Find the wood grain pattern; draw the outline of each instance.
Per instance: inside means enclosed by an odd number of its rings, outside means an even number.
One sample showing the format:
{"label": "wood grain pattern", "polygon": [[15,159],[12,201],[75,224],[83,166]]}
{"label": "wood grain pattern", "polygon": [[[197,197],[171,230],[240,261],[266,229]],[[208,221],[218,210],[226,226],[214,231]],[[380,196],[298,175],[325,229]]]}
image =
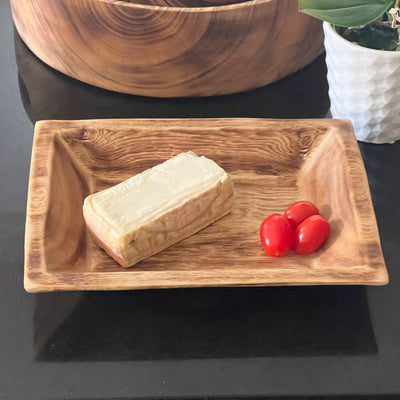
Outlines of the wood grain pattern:
{"label": "wood grain pattern", "polygon": [[145,5],[134,2],[104,0],[11,0],[14,22],[19,34],[31,50],[42,60],[57,70],[82,81],[111,90],[133,94],[161,97],[204,96],[227,94],[264,86],[297,71],[315,59],[323,51],[323,36],[320,22],[298,11],[297,0],[254,0],[236,4],[211,7],[189,8]]}
{"label": "wood grain pattern", "polygon": [[[43,121],[36,124],[29,188],[26,231],[25,288],[29,291],[120,289],[209,286],[252,285],[385,284],[388,279],[365,171],[351,125],[348,121],[336,120],[199,119],[170,120],[121,120]],[[127,270],[122,268],[93,242],[85,228],[81,208],[85,196],[120,182],[177,154],[189,150],[213,159],[231,175],[235,186],[235,205],[230,214],[194,235]],[[263,251],[258,234],[260,222],[269,214],[284,211],[287,206],[301,198],[315,202],[332,226],[331,234],[321,250],[311,255],[301,256],[291,252],[282,259],[269,258]]]}
{"label": "wood grain pattern", "polygon": [[243,3],[247,0],[124,0],[127,2],[137,4],[157,6],[178,7],[189,7],[187,8],[204,7],[217,6],[234,4]]}

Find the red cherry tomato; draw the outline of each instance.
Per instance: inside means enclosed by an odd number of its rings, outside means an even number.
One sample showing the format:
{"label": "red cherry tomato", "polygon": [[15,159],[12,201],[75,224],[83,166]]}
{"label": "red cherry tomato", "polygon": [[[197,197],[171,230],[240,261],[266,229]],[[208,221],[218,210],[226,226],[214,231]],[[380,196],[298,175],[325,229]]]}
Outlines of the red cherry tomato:
{"label": "red cherry tomato", "polygon": [[260,228],[260,238],[265,251],[269,255],[275,257],[283,257],[290,249],[292,244],[293,234],[293,230],[287,219],[282,214],[272,214],[263,221]]}
{"label": "red cherry tomato", "polygon": [[330,229],[330,225],[324,218],[319,215],[312,215],[306,219],[295,229],[293,239],[293,248],[297,253],[302,254],[308,254],[313,252],[319,248],[326,239],[329,233]]}
{"label": "red cherry tomato", "polygon": [[288,219],[291,224],[293,229],[294,229],[303,221],[307,218],[313,215],[319,214],[319,210],[314,204],[309,201],[298,201],[287,208],[284,214],[284,216]]}

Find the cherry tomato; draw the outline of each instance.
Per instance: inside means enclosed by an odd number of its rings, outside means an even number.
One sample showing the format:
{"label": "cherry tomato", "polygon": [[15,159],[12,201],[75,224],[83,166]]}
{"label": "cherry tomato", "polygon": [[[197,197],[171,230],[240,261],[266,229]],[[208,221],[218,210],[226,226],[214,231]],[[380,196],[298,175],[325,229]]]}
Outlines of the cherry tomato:
{"label": "cherry tomato", "polygon": [[272,214],[263,221],[260,228],[260,238],[265,251],[269,255],[275,257],[283,257],[290,249],[292,244],[293,234],[293,230],[288,220],[282,214]]}
{"label": "cherry tomato", "polygon": [[319,248],[326,239],[329,233],[330,229],[330,225],[324,218],[319,215],[312,215],[306,219],[298,225],[294,232],[293,241],[293,248],[297,253],[302,254],[308,254],[313,252]]}
{"label": "cherry tomato", "polygon": [[319,214],[319,210],[314,204],[309,201],[298,201],[287,208],[287,209],[283,215],[288,219],[291,224],[293,229],[294,229],[303,221],[307,218],[313,215]]}

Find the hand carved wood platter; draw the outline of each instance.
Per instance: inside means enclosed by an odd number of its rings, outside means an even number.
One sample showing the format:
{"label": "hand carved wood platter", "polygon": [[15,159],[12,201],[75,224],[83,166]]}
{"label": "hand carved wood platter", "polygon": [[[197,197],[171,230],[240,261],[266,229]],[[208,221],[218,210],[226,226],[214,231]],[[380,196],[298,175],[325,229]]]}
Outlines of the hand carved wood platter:
{"label": "hand carved wood platter", "polygon": [[[350,122],[344,120],[178,119],[158,120],[122,119],[116,120],[43,121],[36,123],[30,174],[25,243],[25,289],[31,292],[62,290],[125,290],[134,289],[213,286],[317,285],[384,285],[388,280],[366,174]],[[183,151],[192,151],[213,159],[231,175],[235,188],[235,204],[231,213],[196,234],[141,262],[125,270],[97,246],[86,229],[82,212],[83,201],[86,196],[120,182]],[[305,256],[290,252],[284,258],[271,258],[264,253],[259,238],[259,225],[268,214],[283,212],[291,203],[303,199],[313,201],[331,225],[331,232],[326,242],[316,253]]]}

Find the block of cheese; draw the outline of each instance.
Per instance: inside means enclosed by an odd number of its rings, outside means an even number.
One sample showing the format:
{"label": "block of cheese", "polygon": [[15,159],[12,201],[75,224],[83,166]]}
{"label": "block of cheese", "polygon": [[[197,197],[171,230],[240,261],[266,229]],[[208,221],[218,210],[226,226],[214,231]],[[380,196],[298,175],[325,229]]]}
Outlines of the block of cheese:
{"label": "block of cheese", "polygon": [[213,161],[203,156],[199,157],[193,151],[180,154],[117,185],[87,197],[84,202],[83,212],[87,227],[99,245],[122,266],[127,268],[148,257],[197,232],[229,212],[233,205],[233,184],[228,174]]}

